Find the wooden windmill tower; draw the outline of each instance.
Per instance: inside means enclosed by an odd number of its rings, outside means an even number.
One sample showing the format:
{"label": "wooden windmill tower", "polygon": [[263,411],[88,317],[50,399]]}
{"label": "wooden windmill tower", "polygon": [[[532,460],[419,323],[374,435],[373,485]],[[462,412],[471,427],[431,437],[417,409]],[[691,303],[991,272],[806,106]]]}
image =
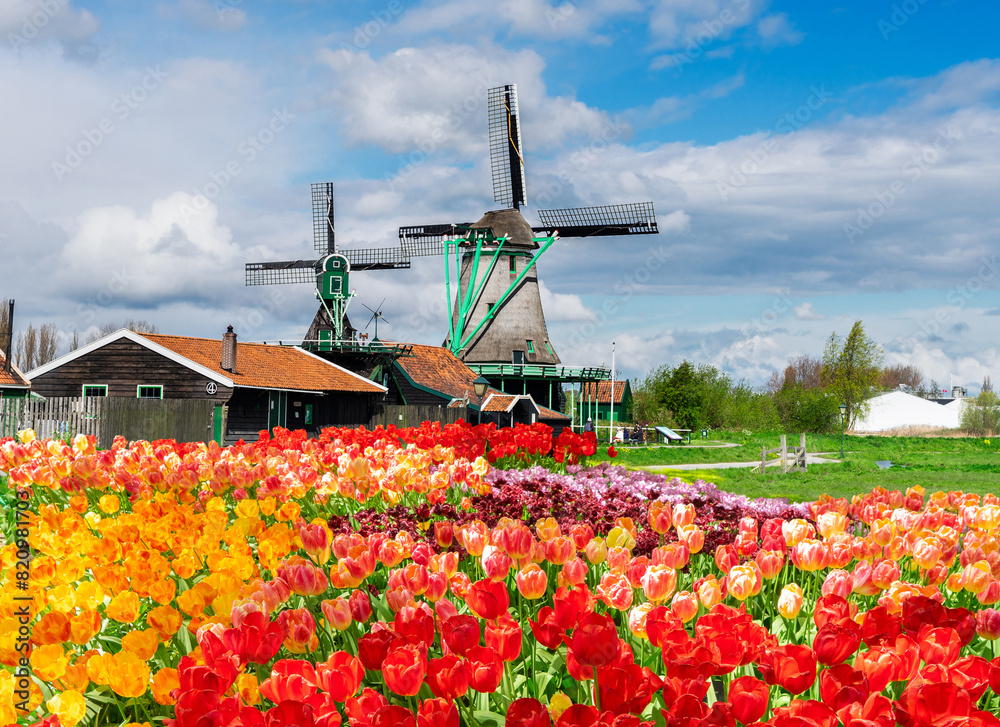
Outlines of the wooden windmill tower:
{"label": "wooden windmill tower", "polygon": [[306,336],[306,346],[323,352],[353,344],[353,330],[347,317],[347,308],[355,293],[349,288],[350,272],[409,268],[411,263],[400,248],[374,248],[340,249],[336,242],[335,229],[333,183],[315,183],[311,185],[313,218],[314,250],[319,257],[315,259],[274,262],[247,263],[245,269],[247,286],[295,283],[310,283],[316,286],[315,295],[320,301],[320,306]]}
{"label": "wooden windmill tower", "polygon": [[[518,209],[526,203],[525,174],[515,85],[506,85],[489,90],[488,101],[489,136],[494,199],[505,208],[488,212],[478,222],[400,227],[399,236],[405,257],[445,254],[450,315],[449,330],[445,345],[467,364],[529,364],[550,366],[561,363],[549,339],[538,287],[537,261],[558,237],[613,236],[658,233],[652,202],[595,207],[539,211],[540,225],[532,227]],[[453,279],[450,260],[456,258]]]}

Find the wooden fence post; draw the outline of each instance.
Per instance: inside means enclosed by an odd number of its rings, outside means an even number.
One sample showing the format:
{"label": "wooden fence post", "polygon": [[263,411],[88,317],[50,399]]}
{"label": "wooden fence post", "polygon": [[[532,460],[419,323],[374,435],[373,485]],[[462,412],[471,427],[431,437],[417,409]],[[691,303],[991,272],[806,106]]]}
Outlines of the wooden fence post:
{"label": "wooden fence post", "polygon": [[782,466],[782,470],[783,474],[787,472],[788,469],[787,464],[787,443],[785,434],[780,434],[780,453]]}

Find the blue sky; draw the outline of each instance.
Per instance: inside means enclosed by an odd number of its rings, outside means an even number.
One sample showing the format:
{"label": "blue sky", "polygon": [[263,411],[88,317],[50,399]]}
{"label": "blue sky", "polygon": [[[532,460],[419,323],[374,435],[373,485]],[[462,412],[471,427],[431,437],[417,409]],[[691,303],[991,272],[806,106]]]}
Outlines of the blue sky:
{"label": "blue sky", "polygon": [[[109,321],[143,317],[170,333],[216,337],[232,322],[244,341],[300,337],[316,309],[307,287],[244,288],[243,262],[300,257],[310,251],[309,182],[337,181],[338,238],[348,244],[393,244],[397,225],[472,220],[491,207],[484,94],[489,85],[518,83],[526,156],[529,220],[537,204],[552,207],[652,199],[663,231],[656,237],[559,242],[539,264],[551,339],[566,364],[610,363],[611,340],[617,341],[617,366],[629,377],[686,359],[715,364],[758,385],[792,356],[821,354],[825,338],[861,317],[892,363],[915,363],[929,380],[962,382],[974,392],[985,374],[998,375],[997,163],[1000,159],[1000,68],[995,37],[1000,5],[949,1],[794,3],[759,0],[681,0],[346,2],[311,0],[104,0],[8,0],[0,10],[0,93],[13,104],[0,123],[0,245],[4,250],[0,294],[18,299],[18,325],[56,323],[64,340]],[[430,258],[403,272],[356,274],[357,304],[383,300],[393,337],[439,344],[446,330],[442,264]]]}

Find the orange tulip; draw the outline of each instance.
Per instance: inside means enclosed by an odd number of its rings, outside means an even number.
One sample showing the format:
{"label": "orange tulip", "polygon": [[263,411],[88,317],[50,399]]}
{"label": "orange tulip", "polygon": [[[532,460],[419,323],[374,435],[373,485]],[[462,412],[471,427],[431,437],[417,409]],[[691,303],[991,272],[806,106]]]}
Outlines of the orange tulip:
{"label": "orange tulip", "polygon": [[542,597],[545,593],[547,588],[547,574],[537,564],[531,563],[520,570],[515,577],[516,584],[519,592],[526,599],[531,600],[535,600]]}

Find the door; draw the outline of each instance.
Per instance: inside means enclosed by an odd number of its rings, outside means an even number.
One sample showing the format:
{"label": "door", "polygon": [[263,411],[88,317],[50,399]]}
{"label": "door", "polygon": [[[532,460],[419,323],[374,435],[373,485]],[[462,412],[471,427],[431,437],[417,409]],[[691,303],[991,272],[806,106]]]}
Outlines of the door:
{"label": "door", "polygon": [[287,427],[286,419],[287,405],[287,392],[281,391],[269,391],[269,398],[268,421],[268,430],[272,435],[275,427]]}

